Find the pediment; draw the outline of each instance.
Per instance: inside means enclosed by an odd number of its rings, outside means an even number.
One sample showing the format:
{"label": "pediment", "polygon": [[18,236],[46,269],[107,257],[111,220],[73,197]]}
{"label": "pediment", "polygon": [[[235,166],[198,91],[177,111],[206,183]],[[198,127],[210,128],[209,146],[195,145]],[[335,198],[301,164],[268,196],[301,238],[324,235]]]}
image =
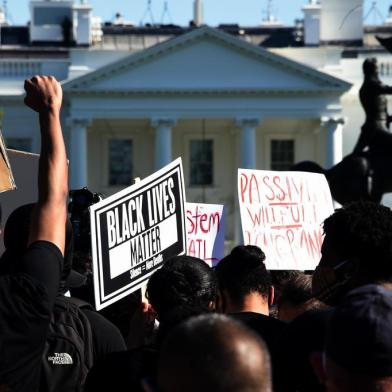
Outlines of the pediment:
{"label": "pediment", "polygon": [[80,93],[132,93],[177,91],[182,92],[236,92],[247,91],[275,93],[284,92],[302,92],[327,91],[344,92],[350,88],[350,84],[344,81],[250,44],[230,35],[209,27],[203,27],[140,52],[108,65],[91,73],[70,81],[64,84],[65,91]]}

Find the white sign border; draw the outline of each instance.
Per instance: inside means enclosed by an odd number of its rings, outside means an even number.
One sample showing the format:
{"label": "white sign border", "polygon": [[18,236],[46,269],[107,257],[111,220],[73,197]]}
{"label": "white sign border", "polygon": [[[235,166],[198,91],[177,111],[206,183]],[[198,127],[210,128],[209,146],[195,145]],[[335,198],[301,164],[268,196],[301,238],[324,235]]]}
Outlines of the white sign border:
{"label": "white sign border", "polygon": [[[93,266],[93,276],[95,304],[97,310],[100,310],[114,303],[144,286],[149,277],[157,270],[155,269],[148,274],[106,296],[103,292],[104,285],[102,271],[102,256],[100,242],[101,236],[98,215],[104,212],[115,205],[119,204],[133,192],[132,197],[136,196],[143,191],[146,185],[152,186],[166,176],[168,177],[174,173],[178,172],[181,199],[180,206],[182,215],[183,249],[179,255],[186,254],[187,244],[185,218],[185,207],[186,203],[184,183],[182,159],[177,157],[177,159],[161,169],[137,183],[126,188],[90,207],[91,235],[91,243]],[[140,279],[140,283],[134,284]]]}

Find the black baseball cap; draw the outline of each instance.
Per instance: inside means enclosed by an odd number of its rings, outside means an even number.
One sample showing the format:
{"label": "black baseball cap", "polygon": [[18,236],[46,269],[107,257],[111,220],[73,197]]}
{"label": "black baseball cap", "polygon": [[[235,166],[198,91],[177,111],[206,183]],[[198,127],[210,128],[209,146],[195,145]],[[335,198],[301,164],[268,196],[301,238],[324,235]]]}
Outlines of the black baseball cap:
{"label": "black baseball cap", "polygon": [[344,298],[342,302],[332,313],[327,326],[325,349],[326,356],[331,359],[338,365],[348,371],[365,375],[376,378],[382,378],[392,376],[392,291],[382,286],[376,285],[366,285],[352,291]]}

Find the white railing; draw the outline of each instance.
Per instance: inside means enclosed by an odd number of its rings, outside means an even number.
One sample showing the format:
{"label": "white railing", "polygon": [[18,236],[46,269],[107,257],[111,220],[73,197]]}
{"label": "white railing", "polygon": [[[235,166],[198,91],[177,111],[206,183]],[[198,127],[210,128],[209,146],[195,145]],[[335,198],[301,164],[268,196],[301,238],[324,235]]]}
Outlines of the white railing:
{"label": "white railing", "polygon": [[12,61],[9,60],[5,61],[0,61],[0,77],[28,77],[32,75],[41,74],[42,67],[41,62],[21,61],[16,60]]}
{"label": "white railing", "polygon": [[391,76],[392,74],[392,63],[388,62],[381,62],[379,66],[379,71],[381,76]]}

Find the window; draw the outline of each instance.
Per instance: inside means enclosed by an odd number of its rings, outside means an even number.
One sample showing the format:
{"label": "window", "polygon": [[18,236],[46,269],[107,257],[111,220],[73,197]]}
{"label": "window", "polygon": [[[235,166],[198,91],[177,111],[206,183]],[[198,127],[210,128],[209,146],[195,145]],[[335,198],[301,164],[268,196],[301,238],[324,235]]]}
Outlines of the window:
{"label": "window", "polygon": [[213,185],[213,140],[190,140],[190,186],[198,186]]}
{"label": "window", "polygon": [[109,186],[121,186],[125,185],[128,186],[132,184],[133,176],[133,145],[132,140],[126,139],[110,139],[108,144],[109,152],[108,156],[109,162]]}
{"label": "window", "polygon": [[279,171],[289,170],[294,163],[294,146],[295,148],[294,140],[271,140],[271,170],[281,170]]}
{"label": "window", "polygon": [[36,7],[34,10],[34,23],[36,26],[53,25],[61,25],[66,17],[71,22],[73,18],[72,10],[71,8],[61,7]]}
{"label": "window", "polygon": [[381,76],[390,76],[391,74],[391,63],[387,62],[387,63],[382,62],[379,66],[379,72]]}
{"label": "window", "polygon": [[30,152],[31,152],[32,148],[32,142],[31,138],[6,138],[5,142],[7,148],[21,151]]}

